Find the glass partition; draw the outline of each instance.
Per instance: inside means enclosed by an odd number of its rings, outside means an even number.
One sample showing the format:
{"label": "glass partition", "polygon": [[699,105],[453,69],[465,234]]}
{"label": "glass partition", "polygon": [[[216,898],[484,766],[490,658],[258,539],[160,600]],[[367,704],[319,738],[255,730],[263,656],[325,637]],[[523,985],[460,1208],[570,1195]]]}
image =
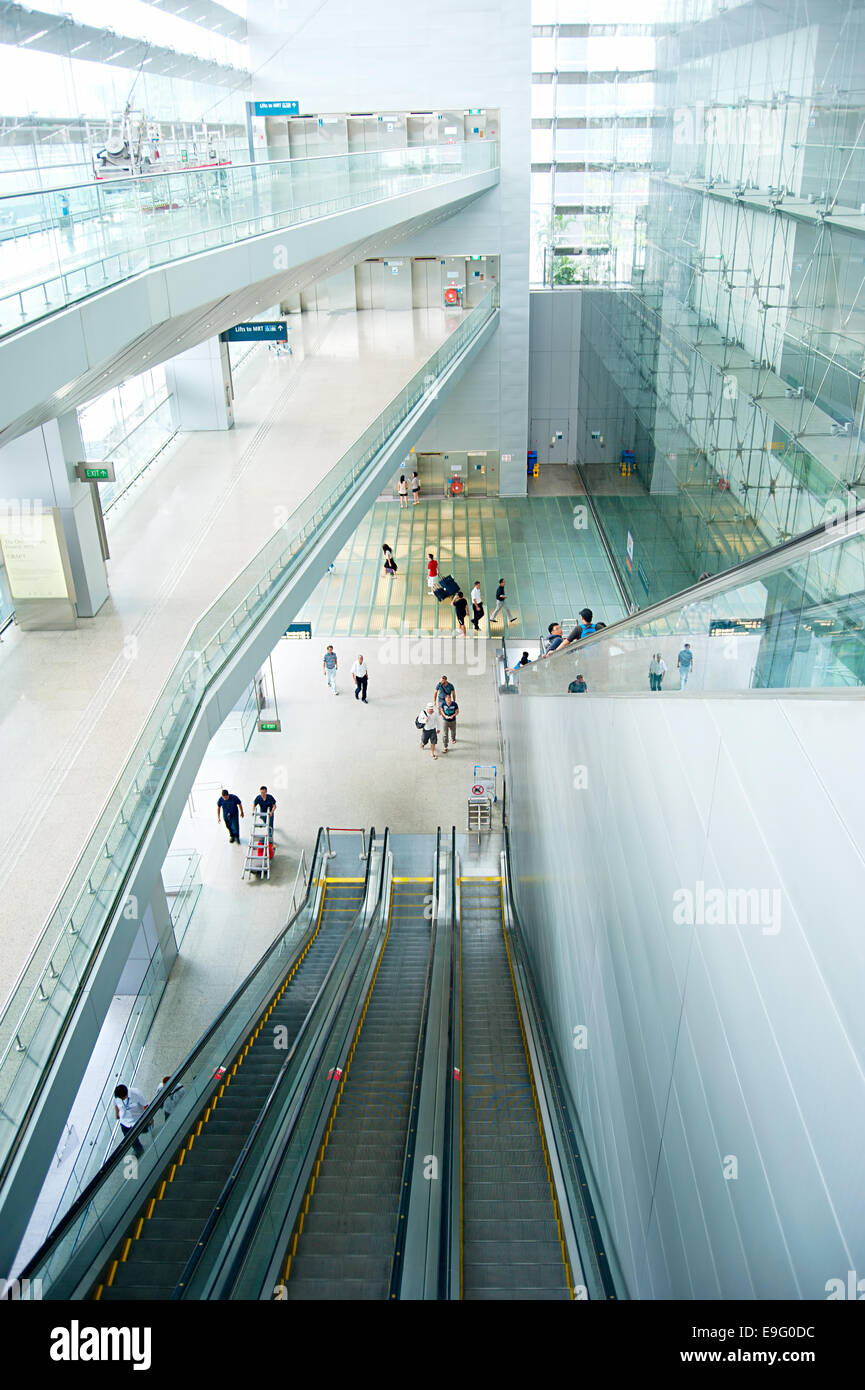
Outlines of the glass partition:
{"label": "glass partition", "polygon": [[[164,1169],[209,1092],[216,1094],[239,1041],[277,987],[307,933],[315,924],[319,899],[318,891],[328,867],[321,831],[304,901],[286,924],[282,932],[181,1067],[157,1093],[148,1108],[148,1124],[135,1140],[131,1135],[116,1149],[101,1177],[97,1177],[60,1226],[56,1235],[28,1266],[28,1277],[42,1279],[43,1294],[49,1293],[64,1273],[68,1280],[81,1278],[68,1272],[73,1255],[80,1254],[83,1265],[97,1257],[101,1244],[115,1239],[115,1228],[127,1210],[132,1194],[130,1163],[134,1163],[134,1190],[139,1194],[146,1190],[146,1183]],[[70,1291],[65,1288],[56,1290],[55,1296],[66,1296]],[[132,1145],[137,1141],[142,1151],[136,1158]]]}
{"label": "glass partition", "polygon": [[331,470],[196,624],[163,690],[89,840],[0,1018],[0,1164],[6,1161],[79,990],[114,915],[122,908],[121,886],[156,810],[169,772],[198,711],[204,693],[267,612],[340,501],[356,487],[385,443],[423,398],[435,392],[443,374],[497,312],[497,287],[459,325]]}
{"label": "glass partition", "polygon": [[303,222],[488,170],[498,166],[498,144],[490,140],[187,170],[74,185],[64,189],[0,196],[0,217],[6,237],[0,250],[4,294],[0,297],[0,336],[141,272],[183,257],[297,225]]}
{"label": "glass partition", "polygon": [[826,689],[865,686],[865,514],[821,530],[704,583],[532,663],[520,672],[519,689],[521,695],[556,694],[666,693],[705,694],[733,691]]}

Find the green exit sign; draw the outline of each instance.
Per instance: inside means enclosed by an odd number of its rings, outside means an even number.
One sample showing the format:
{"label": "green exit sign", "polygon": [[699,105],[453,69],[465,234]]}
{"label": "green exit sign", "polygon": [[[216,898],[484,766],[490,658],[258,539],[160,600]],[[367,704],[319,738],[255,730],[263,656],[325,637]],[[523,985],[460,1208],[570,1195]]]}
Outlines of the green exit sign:
{"label": "green exit sign", "polygon": [[468,114],[473,115],[478,114],[482,114],[483,108],[473,108],[468,110]]}
{"label": "green exit sign", "polygon": [[260,720],[258,726],[260,732],[281,732],[281,720]]}
{"label": "green exit sign", "polygon": [[111,482],[115,481],[115,469],[112,461],[101,461],[91,462],[83,461],[76,464],[76,475],[80,481],[101,482],[99,481]]}

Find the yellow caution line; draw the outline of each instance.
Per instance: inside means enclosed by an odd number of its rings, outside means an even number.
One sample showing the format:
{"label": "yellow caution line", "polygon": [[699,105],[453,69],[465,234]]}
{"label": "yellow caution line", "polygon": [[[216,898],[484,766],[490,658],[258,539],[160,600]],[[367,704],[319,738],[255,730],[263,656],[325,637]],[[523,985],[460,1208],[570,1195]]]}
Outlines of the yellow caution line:
{"label": "yellow caution line", "polygon": [[230,1081],[235,1074],[291,980],[299,969],[306,955],[316,938],[321,926],[328,882],[364,883],[365,879],[352,878],[341,880],[323,880],[325,887],[314,932],[294,966],[270,1004],[237,1060],[221,1085],[218,1094],[214,1095],[201,1120],[197,1122],[194,1132],[188,1135],[176,1161],[172,1163],[167,1180],[163,1179],[155,1196],[150,1198],[144,1216],[138,1216],[132,1235],[126,1237],[119,1260],[114,1259],[104,1285],[99,1283],[91,1301],[101,1300],[103,1287],[111,1287],[119,1262],[126,1262],[133,1241],[138,1241],[145,1221],[152,1217],[156,1202],[162,1200],[168,1183],[173,1182],[177,1169],[181,1167],[197,1136],[201,1134],[203,1126],[207,1123]]}
{"label": "yellow caution line", "polygon": [[297,1220],[283,1270],[282,1283],[286,1284],[290,1276],[291,1265],[296,1252],[304,1221],[330,1138],[337,1112],[348,1077],[352,1061],[366,1016],[390,934],[393,905],[393,891],[391,891],[387,928],[384,942],[345,1064],[328,1121],[323,1142],[320,1147],[318,1156],[305,1195],[305,1199]]}
{"label": "yellow caution line", "polygon": [[505,926],[503,891],[503,881],[499,879],[500,888],[502,929],[511,980],[526,1060],[527,1069],[533,1096],[536,1116],[559,1239],[560,1249],[566,1276],[569,1297],[573,1301],[575,1296],[573,1279],[565,1244],[560,1210],[553,1180],[549,1153],[541,1117],[536,1085],[530,1058],[524,1022],[516,987],[512,961]]}

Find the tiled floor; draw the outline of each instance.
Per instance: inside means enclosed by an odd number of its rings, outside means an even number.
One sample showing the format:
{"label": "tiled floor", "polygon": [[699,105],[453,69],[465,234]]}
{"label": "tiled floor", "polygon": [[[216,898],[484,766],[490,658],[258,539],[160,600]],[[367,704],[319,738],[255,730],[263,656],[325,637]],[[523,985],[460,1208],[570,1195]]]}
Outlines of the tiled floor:
{"label": "tiled floor", "polygon": [[[495,637],[504,632],[503,614],[490,626],[498,579],[504,575],[508,606],[519,618],[507,631],[514,640],[532,640],[553,621],[575,619],[585,604],[609,624],[625,614],[595,527],[583,509],[575,513],[571,496],[425,502],[403,511],[394,503],[378,502],[336,560],[334,572],[322,581],[299,617],[312,623],[313,631],[356,637],[410,631],[449,633],[456,631],[455,615],[449,602],[439,604],[427,589],[426,555],[433,551],[441,574],[452,574],[468,597],[473,581],[479,577],[487,615],[480,631]],[[385,542],[392,546],[399,571],[393,579],[383,574],[381,546]]]}

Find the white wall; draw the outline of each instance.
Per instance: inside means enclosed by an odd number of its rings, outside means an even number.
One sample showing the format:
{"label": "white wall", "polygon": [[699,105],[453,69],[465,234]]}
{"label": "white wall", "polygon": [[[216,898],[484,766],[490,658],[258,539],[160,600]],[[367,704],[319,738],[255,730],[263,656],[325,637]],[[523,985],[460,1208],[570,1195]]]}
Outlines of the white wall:
{"label": "white wall", "polygon": [[499,450],[513,459],[502,466],[501,493],[518,494],[525,492],[528,401],[528,372],[531,37],[530,0],[441,0],[434,8],[413,12],[397,0],[324,0],[302,0],[288,8],[279,0],[258,0],[248,15],[255,99],[298,99],[301,112],[389,112],[489,108],[501,111],[502,175],[500,185],[464,211],[389,251],[394,255],[501,254],[502,330],[440,412],[433,426],[417,444],[418,452],[448,446]]}
{"label": "white wall", "polygon": [[[825,1299],[827,1280],[865,1274],[865,1009],[865,943],[861,907],[865,894],[865,807],[860,790],[862,699],[741,697],[690,699],[518,696],[501,701],[517,895],[544,1004],[581,1122],[611,1239],[632,1298]],[[776,891],[764,923],[685,925],[674,920],[675,892],[708,889]],[[587,1047],[574,1048],[574,1028],[587,1026]]]}

